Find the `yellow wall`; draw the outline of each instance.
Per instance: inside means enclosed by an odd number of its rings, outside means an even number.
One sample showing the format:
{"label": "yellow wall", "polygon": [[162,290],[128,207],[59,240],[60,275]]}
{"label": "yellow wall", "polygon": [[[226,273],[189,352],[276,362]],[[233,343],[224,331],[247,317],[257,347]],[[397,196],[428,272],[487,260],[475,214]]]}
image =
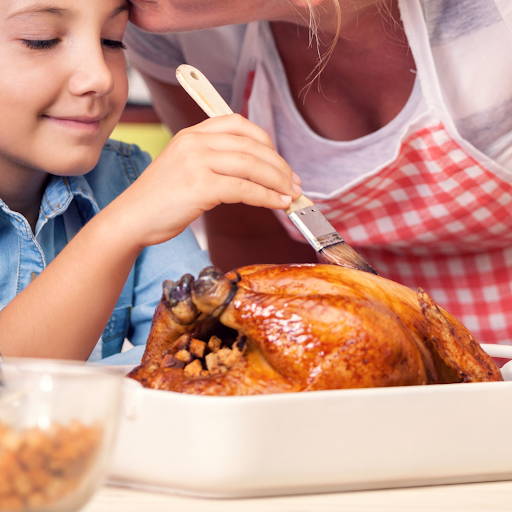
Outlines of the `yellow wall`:
{"label": "yellow wall", "polygon": [[140,148],[149,153],[154,160],[169,141],[171,136],[169,131],[162,125],[149,123],[120,123],[115,129],[111,136],[114,139],[120,140],[124,142],[137,144]]}

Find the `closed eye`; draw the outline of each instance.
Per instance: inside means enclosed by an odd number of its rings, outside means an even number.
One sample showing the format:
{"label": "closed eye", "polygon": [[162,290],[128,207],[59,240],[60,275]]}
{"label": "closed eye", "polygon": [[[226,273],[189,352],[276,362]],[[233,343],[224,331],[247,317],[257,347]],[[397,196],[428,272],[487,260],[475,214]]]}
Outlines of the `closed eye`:
{"label": "closed eye", "polygon": [[[37,50],[41,50],[50,49],[56,46],[61,40],[57,38],[53,38],[55,39],[41,40],[22,39],[22,43],[26,46],[31,49]],[[121,41],[117,40],[105,39],[101,40],[103,46],[112,49],[126,49],[125,44]]]}
{"label": "closed eye", "polygon": [[57,45],[61,40],[57,38],[53,38],[55,39],[41,40],[22,39],[22,43],[29,48],[34,50],[41,49],[43,50],[52,48]]}
{"label": "closed eye", "polygon": [[102,39],[102,44],[107,47],[113,49],[126,49],[126,45],[121,41],[117,40],[106,39]]}

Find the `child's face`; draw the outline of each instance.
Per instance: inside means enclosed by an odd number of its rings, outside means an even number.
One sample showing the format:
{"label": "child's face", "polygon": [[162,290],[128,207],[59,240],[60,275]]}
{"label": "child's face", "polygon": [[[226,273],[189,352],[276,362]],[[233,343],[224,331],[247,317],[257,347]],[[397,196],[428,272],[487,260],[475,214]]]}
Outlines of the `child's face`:
{"label": "child's face", "polygon": [[98,159],[102,147],[119,119],[127,97],[127,82],[122,40],[128,16],[124,0],[0,0],[0,173],[6,169],[37,170],[59,175],[83,174],[93,168]]}

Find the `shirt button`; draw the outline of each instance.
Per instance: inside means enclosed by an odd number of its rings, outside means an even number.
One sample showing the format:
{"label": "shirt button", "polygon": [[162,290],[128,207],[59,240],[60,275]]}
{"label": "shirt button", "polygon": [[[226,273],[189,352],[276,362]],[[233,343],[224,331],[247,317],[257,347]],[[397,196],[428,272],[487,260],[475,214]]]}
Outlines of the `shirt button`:
{"label": "shirt button", "polygon": [[34,281],[34,280],[39,274],[36,272],[32,272],[31,275],[31,282]]}

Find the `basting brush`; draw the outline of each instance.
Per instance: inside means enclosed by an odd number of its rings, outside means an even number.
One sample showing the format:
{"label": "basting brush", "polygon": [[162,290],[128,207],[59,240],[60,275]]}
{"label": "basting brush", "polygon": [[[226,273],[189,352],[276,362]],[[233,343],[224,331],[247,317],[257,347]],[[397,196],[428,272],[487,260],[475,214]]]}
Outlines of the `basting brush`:
{"label": "basting brush", "polygon": [[[334,264],[377,274],[375,270],[348,244],[344,240],[310,199],[302,195],[294,200],[286,212],[289,218],[308,242],[319,254],[324,261]],[[210,118],[234,113],[209,81],[199,70],[192,66],[184,64],[177,68],[176,75],[179,83]]]}
{"label": "basting brush", "polygon": [[304,237],[319,254],[321,259],[329,263],[361,270],[375,274],[377,273],[365,259],[346,242],[309,198],[303,195],[296,198],[286,212],[290,219]]}

